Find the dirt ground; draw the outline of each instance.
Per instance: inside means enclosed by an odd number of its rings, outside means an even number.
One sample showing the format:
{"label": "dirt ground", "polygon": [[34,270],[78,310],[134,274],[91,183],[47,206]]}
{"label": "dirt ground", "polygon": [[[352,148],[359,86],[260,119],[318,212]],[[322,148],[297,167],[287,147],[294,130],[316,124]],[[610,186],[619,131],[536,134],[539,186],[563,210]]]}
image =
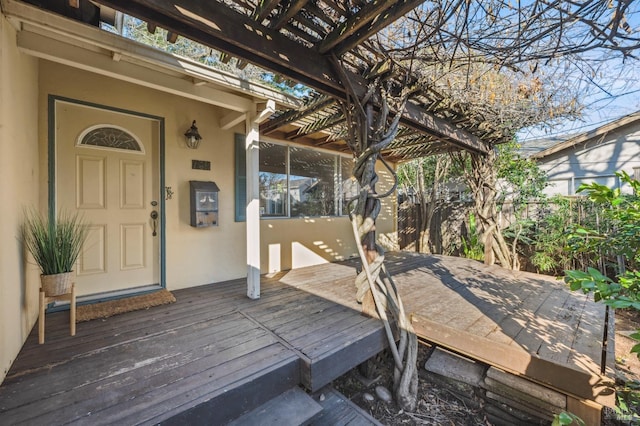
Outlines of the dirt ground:
{"label": "dirt ground", "polygon": [[392,372],[386,367],[391,365],[391,361],[388,355],[379,355],[373,363],[374,372],[370,376],[379,379],[370,384],[363,383],[361,374],[356,370],[351,371],[333,383],[337,390],[341,392],[383,424],[391,426],[402,425],[446,425],[465,426],[490,425],[483,414],[481,401],[464,401],[457,398],[454,394],[429,380],[423,367],[431,348],[420,344],[418,357],[419,375],[418,404],[414,412],[403,412],[394,402],[386,403],[381,401],[377,396],[373,402],[366,401],[365,394],[376,395],[375,387],[380,385],[392,390]]}
{"label": "dirt ground", "polygon": [[629,378],[627,380],[640,380],[640,360],[636,355],[630,353],[631,348],[638,342],[627,336],[640,328],[640,312],[628,310],[620,310],[616,312],[616,338],[615,342],[616,348],[616,363],[619,371]]}
{"label": "dirt ground", "polygon": [[[631,348],[638,342],[628,336],[640,328],[640,312],[636,310],[617,310],[616,315],[616,336],[615,340],[617,393],[619,406],[627,405],[627,409],[617,413],[610,410],[605,410],[605,426],[614,425],[640,425],[640,360],[635,353],[630,353]],[[634,421],[621,421],[629,418],[635,416]]]}
{"label": "dirt ground", "polygon": [[[429,380],[423,366],[431,347],[420,345],[418,360],[419,376],[418,406],[414,412],[404,412],[397,407],[394,402],[386,403],[376,397],[374,401],[367,401],[365,394],[375,395],[375,386],[382,385],[388,389],[392,389],[392,377],[389,367],[392,363],[382,355],[378,356],[373,365],[374,372],[370,376],[379,379],[372,383],[363,383],[362,377],[357,370],[352,370],[333,384],[337,389],[383,424],[391,426],[408,425],[449,425],[462,426],[491,425],[484,412],[482,400],[463,400],[444,388]],[[616,316],[616,364],[618,371],[617,377],[620,391],[624,391],[624,383],[635,382],[640,385],[640,360],[629,352],[635,342],[627,335],[640,327],[640,311],[617,311]],[[619,416],[613,410],[605,411],[605,426],[627,425],[632,423],[618,421]],[[631,411],[640,412],[640,406],[630,406]]]}

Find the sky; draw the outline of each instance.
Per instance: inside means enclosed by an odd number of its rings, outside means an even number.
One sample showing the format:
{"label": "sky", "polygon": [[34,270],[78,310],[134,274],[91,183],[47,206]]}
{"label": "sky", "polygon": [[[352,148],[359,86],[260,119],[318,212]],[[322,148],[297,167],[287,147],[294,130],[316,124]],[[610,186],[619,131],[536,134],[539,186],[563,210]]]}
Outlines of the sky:
{"label": "sky", "polygon": [[523,143],[532,140],[544,138],[569,136],[589,131],[624,116],[640,111],[640,83],[637,86],[632,88],[628,91],[610,96],[603,95],[599,98],[595,97],[585,110],[581,119],[577,120],[566,120],[558,125],[551,127],[534,127],[521,130],[518,134],[518,140]]}
{"label": "sky", "polygon": [[534,127],[521,130],[518,134],[518,140],[522,143],[532,140],[543,138],[568,136],[586,132],[622,117],[640,110],[640,61],[634,64],[638,69],[636,82],[621,90],[610,93],[597,93],[585,99],[586,108],[581,119],[577,120],[565,120],[553,127]]}
{"label": "sky", "polygon": [[[637,59],[628,58],[624,61],[620,54],[612,52],[607,53],[608,59],[601,69],[600,75],[596,76],[589,90],[590,94],[580,99],[585,106],[582,119],[577,120],[565,120],[553,127],[535,127],[524,129],[517,134],[518,139],[522,144],[534,139],[568,136],[586,132],[629,114],[640,111],[640,51],[634,53]],[[632,35],[636,37],[640,31],[640,14],[637,5],[627,16],[627,22],[631,25]],[[602,85],[602,89],[597,87],[596,82]]]}

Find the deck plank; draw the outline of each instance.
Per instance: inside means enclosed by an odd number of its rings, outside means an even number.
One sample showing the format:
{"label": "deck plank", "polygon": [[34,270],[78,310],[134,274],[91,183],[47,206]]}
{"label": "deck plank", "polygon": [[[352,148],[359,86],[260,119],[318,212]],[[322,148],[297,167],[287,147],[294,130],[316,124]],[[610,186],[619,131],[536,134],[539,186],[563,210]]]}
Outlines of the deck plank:
{"label": "deck plank", "polygon": [[284,303],[280,304],[276,302],[273,306],[261,307],[254,309],[249,308],[242,310],[251,315],[258,317],[263,324],[272,329],[289,322],[303,319],[311,312],[320,312],[335,305],[336,304],[305,293],[303,293],[295,298],[290,299]]}
{"label": "deck plank", "polygon": [[558,360],[562,360],[562,357],[568,357],[570,348],[565,341],[559,340],[562,337],[558,335],[563,327],[569,327],[573,328],[576,324],[565,324],[554,319],[554,313],[559,310],[562,310],[564,305],[574,300],[571,294],[563,289],[558,289],[554,288],[547,298],[537,306],[530,306],[520,317],[524,323],[521,329],[513,335],[510,345],[516,345],[525,349],[531,353],[539,355],[544,347],[549,355],[553,354]]}
{"label": "deck plank", "polygon": [[[238,339],[237,332],[226,333],[217,343],[210,334],[205,334],[189,343],[189,336],[181,340],[171,340],[171,346],[162,350],[158,348],[164,346],[167,341],[166,336],[145,339],[112,348],[103,353],[73,361],[65,368],[54,368],[51,373],[34,377],[29,374],[29,379],[16,385],[34,390],[26,395],[20,393],[14,398],[3,398],[7,403],[6,408],[14,408],[8,403],[13,403],[17,408],[12,415],[19,417],[33,412],[62,411],[66,405],[61,400],[71,403],[73,411],[88,412],[96,412],[97,407],[106,406],[107,402],[118,403],[121,395],[133,398],[150,387],[163,386],[188,376],[191,371],[201,372],[223,364],[245,352],[250,353],[257,349],[275,344],[273,337],[249,323],[244,327],[240,324],[235,324],[242,329],[242,339]],[[84,374],[71,374],[69,370],[79,372]],[[190,347],[189,351],[182,350],[183,347]],[[80,399],[85,403],[76,403]]]}
{"label": "deck plank", "polygon": [[[64,362],[67,353],[71,351],[77,356],[104,348],[104,339],[109,338],[112,345],[127,341],[141,335],[157,333],[169,329],[179,329],[192,325],[204,319],[198,315],[207,310],[204,306],[199,309],[191,309],[187,310],[170,308],[160,309],[160,316],[146,317],[139,312],[135,315],[121,315],[104,322],[109,322],[113,324],[113,328],[103,331],[99,320],[89,326],[84,323],[80,323],[77,328],[77,334],[74,338],[66,335],[57,340],[48,336],[47,341],[54,340],[51,344],[49,354],[45,355],[48,363]],[[35,342],[24,348],[24,357],[19,356],[19,361],[15,366],[17,370],[35,368],[43,362],[42,353]],[[212,319],[221,318],[233,312],[230,308],[215,314]]]}
{"label": "deck plank", "polygon": [[[405,301],[405,309],[419,320],[415,325],[425,339],[484,362],[553,386],[581,398],[595,399],[608,406],[615,402],[606,392],[599,393],[593,385],[605,387],[606,379],[594,373],[599,363],[599,355],[595,349],[600,345],[597,338],[603,331],[603,313],[591,302],[586,302],[584,295],[570,292],[554,278],[527,273],[516,273],[462,259],[443,256],[426,256],[422,263],[413,256],[410,273],[400,268],[401,260],[395,261],[396,281]],[[426,287],[422,295],[414,289],[420,282]],[[397,256],[391,253],[390,258],[403,259],[403,253]]]}
{"label": "deck plank", "polygon": [[257,339],[253,342],[248,342],[246,346],[242,348],[238,347],[224,364],[222,368],[212,368],[176,381],[160,388],[152,388],[130,400],[120,403],[100,412],[99,417],[109,419],[105,424],[135,424],[146,421],[169,417],[171,412],[184,411],[211,400],[226,391],[226,386],[211,386],[211,382],[224,379],[228,386],[248,377],[259,373],[268,368],[278,367],[282,363],[290,363],[298,360],[280,345],[271,345],[272,351],[256,351],[251,349],[263,344]]}
{"label": "deck plank", "polygon": [[300,373],[299,360],[295,358],[295,362],[288,361],[272,362],[252,376],[246,376],[235,382],[221,393],[205,395],[195,404],[185,397],[185,404],[163,412],[158,416],[144,423],[154,425],[161,424],[165,426],[180,426],[192,424],[201,424],[212,425],[225,424],[293,387],[300,383]]}
{"label": "deck plank", "polygon": [[[137,311],[112,317],[108,321],[99,319],[78,324],[76,337],[68,336],[68,320],[65,316],[67,312],[58,312],[47,316],[47,346],[51,363],[64,360],[66,350],[81,353],[95,350],[103,346],[103,340],[108,337],[114,342],[125,341],[133,336],[144,333],[152,333],[162,329],[175,327],[180,324],[194,322],[203,316],[212,318],[226,316],[240,307],[252,306],[252,301],[245,297],[246,287],[235,287],[229,292],[225,291],[220,293],[207,289],[195,288],[175,291],[178,300],[183,299],[188,305],[188,309],[184,309],[182,305],[163,305],[150,310]],[[30,336],[13,367],[18,370],[33,368],[41,363],[39,357],[40,351],[36,336]],[[275,306],[289,299],[299,300],[301,295],[284,286],[278,286],[277,291],[267,292],[260,301],[265,306]],[[59,326],[64,330],[62,335],[58,337],[49,332],[49,324]],[[214,284],[215,290],[225,287]]]}
{"label": "deck plank", "polygon": [[[159,334],[143,336],[118,345],[105,346],[98,351],[77,357],[70,357],[65,364],[54,365],[43,363],[41,367],[21,374],[14,375],[2,385],[9,387],[25,386],[34,390],[28,393],[9,395],[3,399],[2,408],[9,408],[32,402],[38,402],[51,393],[52,389],[73,389],[99,381],[113,378],[149,364],[174,358],[182,355],[184,345],[191,346],[197,349],[215,344],[217,350],[223,350],[251,336],[264,335],[264,332],[248,321],[241,323],[242,317],[238,315],[227,319],[224,323],[206,323],[204,328],[173,336],[171,342],[166,342],[167,334],[173,334],[172,330]],[[80,375],[68,375],[68,368],[87,373]],[[243,336],[242,340],[237,339],[239,332]],[[154,357],[154,354],[162,354],[162,357]],[[190,361],[195,356],[190,355]]]}
{"label": "deck plank", "polygon": [[[351,311],[343,311],[343,315],[333,315],[331,319],[323,318],[324,321],[320,324],[315,324],[315,330],[297,330],[293,333],[283,336],[296,347],[305,353],[313,354],[315,347],[322,344],[335,346],[340,344],[343,335],[355,333],[352,328],[365,324],[374,328],[380,328],[378,321],[361,315],[354,316]],[[320,329],[317,325],[324,325]]]}
{"label": "deck plank", "polygon": [[[602,355],[602,342],[604,329],[602,330],[597,322],[599,318],[603,318],[606,307],[602,304],[590,303],[591,296],[584,295],[585,299],[588,299],[582,312],[577,327],[577,332],[572,336],[571,345],[571,351],[569,357],[566,361],[567,366],[577,369],[583,369],[587,368],[596,373],[600,372],[600,365],[589,363],[588,360],[596,359]],[[605,367],[609,368],[615,365],[615,355],[608,351],[606,358]],[[612,337],[616,334],[611,328],[608,335]],[[612,341],[607,349],[614,348],[614,342]],[[614,318],[610,317],[609,320],[614,325]]]}
{"label": "deck plank", "polygon": [[[215,423],[220,417],[211,418],[212,406],[228,420],[239,414],[238,410],[248,409],[270,393],[301,383],[301,359],[308,361],[302,350],[320,340],[330,345],[332,338],[342,349],[345,341],[339,332],[355,323],[367,323],[373,329],[380,328],[380,324],[356,311],[278,281],[285,273],[263,282],[261,298],[257,300],[246,299],[246,282],[242,280],[175,291],[177,303],[79,324],[77,337],[67,336],[68,320],[64,312],[48,314],[47,345],[38,345],[31,335],[0,389],[0,417],[17,423],[46,424],[52,417],[82,424],[171,422],[177,419],[207,419]],[[353,369],[361,358],[342,357],[340,364]],[[358,336],[351,336],[350,344],[358,346]],[[273,378],[261,379],[270,373]],[[299,342],[288,342],[300,338]]]}
{"label": "deck plank", "polygon": [[[305,348],[304,352],[311,360],[307,363],[303,358],[302,362],[307,365],[302,371],[302,383],[313,392],[318,390],[356,366],[379,353],[387,347],[388,343],[384,332],[375,321],[364,321],[348,329],[336,334],[333,338],[317,342],[313,346]],[[354,344],[357,340],[358,344]]]}
{"label": "deck plank", "polygon": [[338,332],[328,335],[323,339],[318,340],[314,337],[307,337],[302,340],[298,340],[298,344],[307,356],[313,360],[323,358],[327,358],[327,354],[340,350],[361,337],[374,333],[378,333],[386,339],[383,328],[379,326],[379,322],[366,317],[360,317],[359,319],[353,318],[349,327],[345,328]]}
{"label": "deck plank", "polygon": [[[314,399],[323,407],[323,411],[311,420],[311,426],[383,426],[379,422],[343,395],[331,387],[326,387],[314,395]],[[324,395],[324,400],[320,397]]]}
{"label": "deck plank", "polygon": [[521,304],[513,307],[509,315],[504,316],[495,329],[485,336],[489,340],[496,341],[502,343],[509,344],[513,342],[515,336],[526,326],[527,322],[531,316],[531,310],[536,309],[545,303],[553,293],[553,290],[547,288],[533,293],[531,296],[523,299]]}

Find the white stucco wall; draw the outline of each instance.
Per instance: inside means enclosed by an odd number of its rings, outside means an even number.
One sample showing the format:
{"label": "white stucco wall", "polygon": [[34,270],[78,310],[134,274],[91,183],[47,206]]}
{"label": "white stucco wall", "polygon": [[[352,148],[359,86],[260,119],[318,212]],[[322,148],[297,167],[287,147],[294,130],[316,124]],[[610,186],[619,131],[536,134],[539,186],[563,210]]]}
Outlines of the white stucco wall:
{"label": "white stucco wall", "polygon": [[640,167],[640,122],[632,125],[626,126],[608,134],[553,154],[538,161],[540,166],[546,173],[553,186],[547,189],[547,194],[573,195],[580,184],[594,181],[610,186],[615,186],[619,184],[614,174],[619,171],[625,171],[633,177],[635,168]]}
{"label": "white stucco wall", "polygon": [[24,254],[18,236],[24,207],[39,207],[38,183],[41,178],[38,163],[37,103],[38,99],[37,60],[23,55],[17,50],[15,42],[16,31],[0,13],[0,198],[3,204],[0,210],[0,234],[3,239],[0,249],[0,382],[2,381],[30,331],[37,317],[39,279],[35,267],[25,268]]}

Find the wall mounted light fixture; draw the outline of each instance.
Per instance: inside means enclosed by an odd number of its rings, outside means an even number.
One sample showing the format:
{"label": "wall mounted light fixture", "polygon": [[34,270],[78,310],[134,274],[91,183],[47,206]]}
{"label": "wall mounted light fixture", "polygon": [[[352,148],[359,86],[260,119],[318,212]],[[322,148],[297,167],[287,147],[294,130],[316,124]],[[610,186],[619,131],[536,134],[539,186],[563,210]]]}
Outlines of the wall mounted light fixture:
{"label": "wall mounted light fixture", "polygon": [[187,147],[191,149],[197,149],[202,139],[201,135],[200,135],[196,126],[196,121],[194,120],[190,128],[185,132],[186,142]]}

